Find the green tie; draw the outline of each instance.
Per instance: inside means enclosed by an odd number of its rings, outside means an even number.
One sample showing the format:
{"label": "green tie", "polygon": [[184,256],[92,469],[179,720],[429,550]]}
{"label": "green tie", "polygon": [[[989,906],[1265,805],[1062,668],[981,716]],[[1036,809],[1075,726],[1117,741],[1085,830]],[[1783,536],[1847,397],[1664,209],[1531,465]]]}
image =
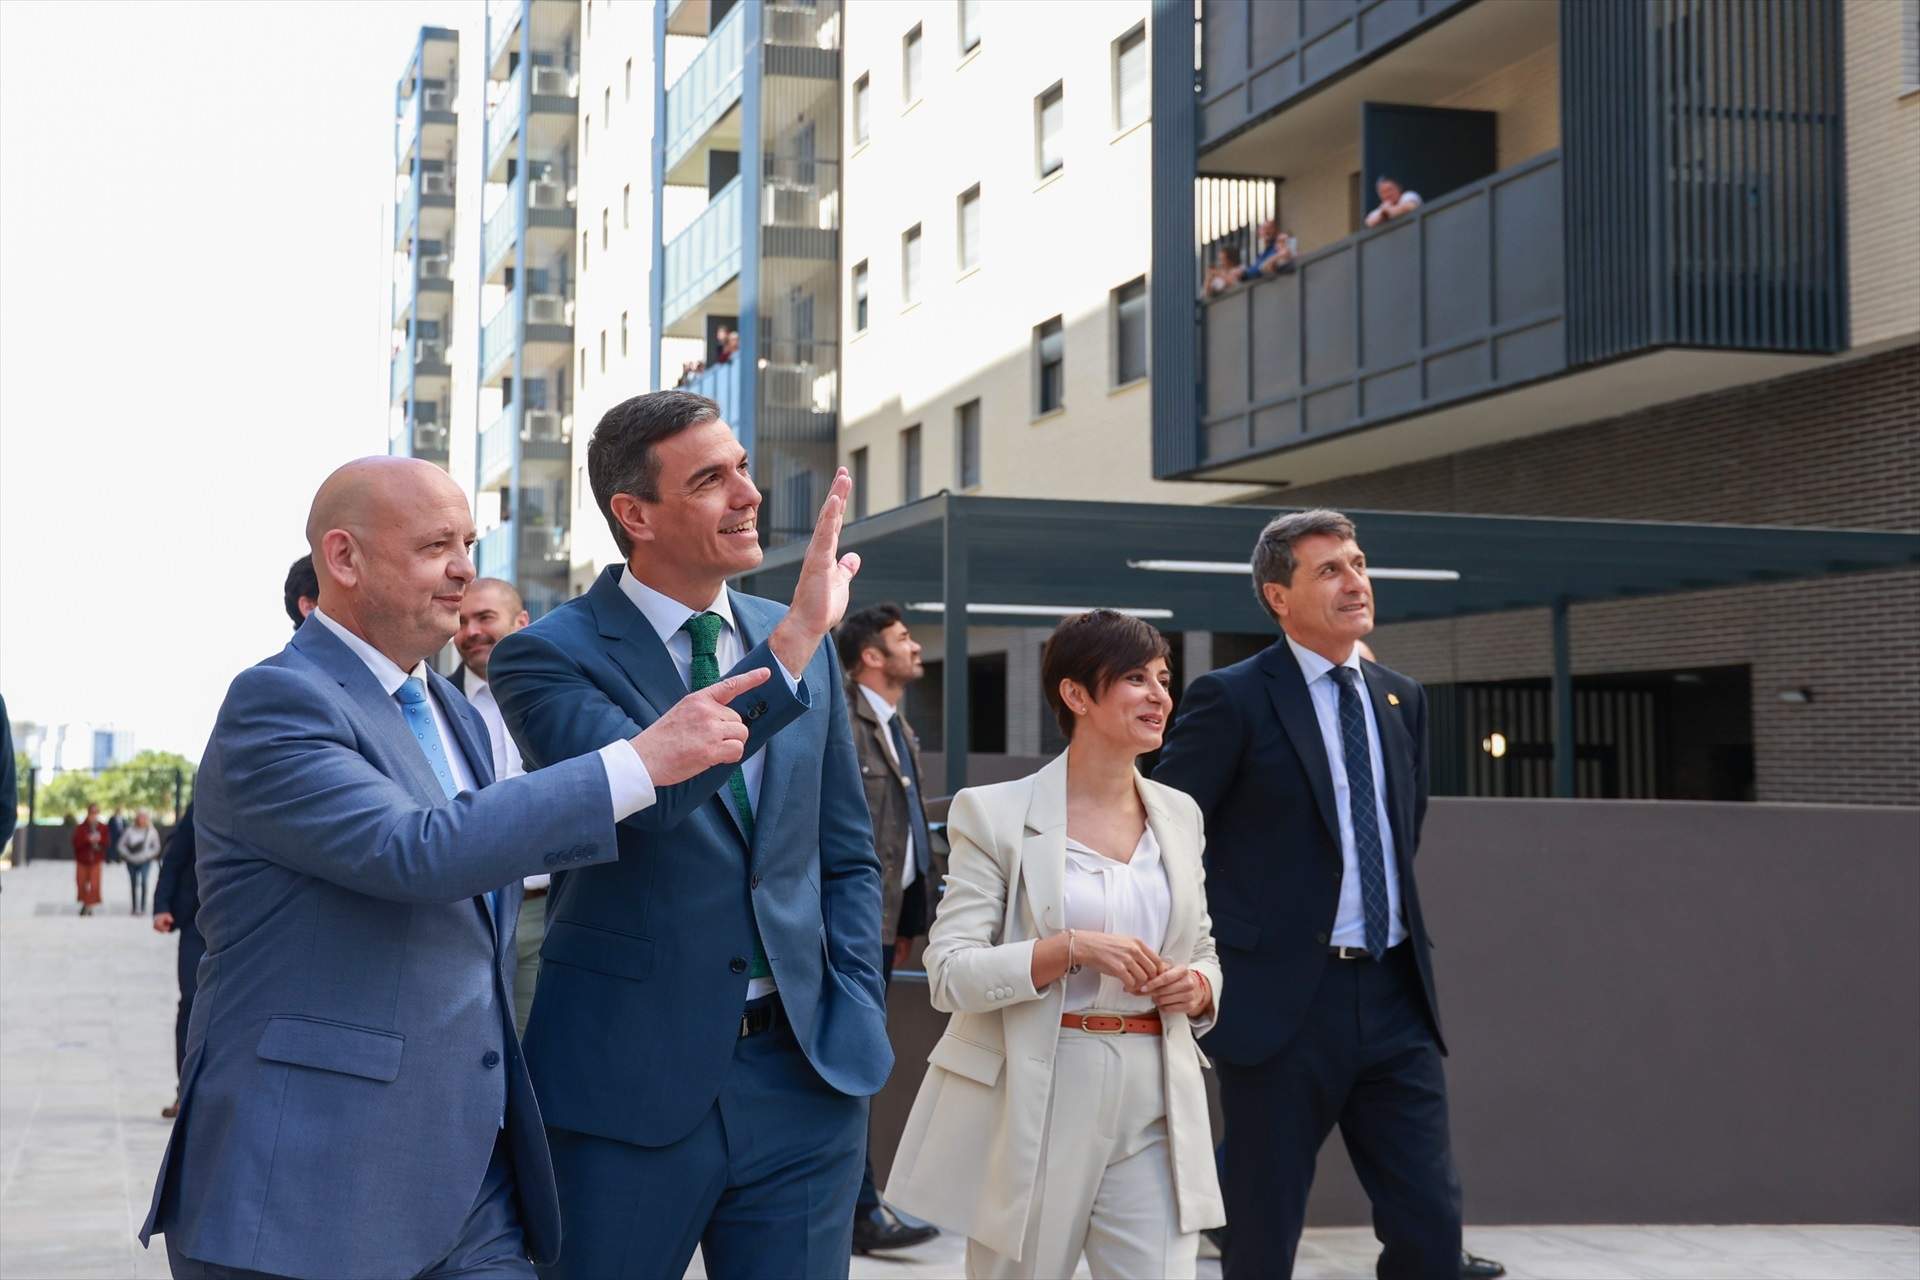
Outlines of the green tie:
{"label": "green tie", "polygon": [[[708,611],[692,615],[681,627],[691,636],[692,654],[690,670],[692,690],[697,691],[718,682],[720,675],[716,654],[718,637],[726,621],[716,613]],[[728,776],[728,790],[741,825],[750,845],[755,831],[755,820],[742,770],[737,765]],[[755,978],[771,976],[771,971],[756,929],[748,977]]]}

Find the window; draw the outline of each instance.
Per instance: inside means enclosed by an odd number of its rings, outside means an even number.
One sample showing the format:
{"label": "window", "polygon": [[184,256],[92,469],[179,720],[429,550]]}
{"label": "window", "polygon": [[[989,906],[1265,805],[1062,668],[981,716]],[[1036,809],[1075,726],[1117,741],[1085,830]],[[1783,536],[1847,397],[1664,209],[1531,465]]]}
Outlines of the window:
{"label": "window", "polygon": [[580,260],[580,267],[583,272],[587,269],[589,260],[589,233],[583,229],[581,233]]}
{"label": "window", "polygon": [[854,266],[852,273],[853,318],[855,332],[863,332],[867,329],[869,321],[869,272],[868,263],[864,260]]}
{"label": "window", "polygon": [[981,482],[981,403],[977,398],[957,407],[955,418],[955,431],[957,447],[956,468],[961,489],[977,487]]}
{"label": "window", "polygon": [[606,371],[607,357],[607,330],[600,330],[598,347],[599,353],[599,371],[603,373]]}
{"label": "window", "polygon": [[921,426],[914,425],[901,432],[902,484],[902,503],[915,501],[922,495]]}
{"label": "window", "polygon": [[960,0],[958,7],[959,13],[959,51],[964,56],[979,46],[981,39],[980,31],[981,9],[980,0]]}
{"label": "window", "polygon": [[1112,291],[1110,295],[1110,329],[1113,335],[1113,385],[1117,387],[1126,385],[1147,376],[1147,295],[1146,278],[1142,276]]}
{"label": "window", "polygon": [[1056,317],[1036,327],[1034,331],[1035,392],[1035,416],[1048,414],[1064,407],[1064,335],[1062,318]]}
{"label": "window", "polygon": [[903,308],[917,304],[920,298],[921,242],[921,226],[917,224],[902,235],[902,258],[901,291]]}
{"label": "window", "polygon": [[958,267],[963,272],[978,267],[980,255],[980,188],[977,184],[958,196],[956,236]]}
{"label": "window", "polygon": [[856,146],[868,142],[870,134],[870,82],[868,74],[863,74],[855,81],[852,106],[854,141]]}
{"label": "window", "polygon": [[1036,159],[1039,177],[1045,178],[1057,172],[1063,167],[1064,119],[1063,86],[1057,83],[1036,99]]}
{"label": "window", "polygon": [[921,71],[922,27],[917,24],[903,37],[902,102],[908,106],[921,97]]}
{"label": "window", "polygon": [[610,226],[609,209],[603,208],[601,224],[603,250],[609,246]]}
{"label": "window", "polygon": [[853,451],[850,457],[850,470],[853,489],[852,495],[853,519],[863,519],[868,513],[868,498],[867,491],[869,475],[869,454],[866,446]]}
{"label": "window", "polygon": [[1145,26],[1141,23],[1112,45],[1114,112],[1115,130],[1126,130],[1145,120],[1150,113],[1150,89]]}
{"label": "window", "polygon": [[625,62],[623,77],[623,101],[630,101],[631,97],[633,74],[633,58],[628,58]]}
{"label": "window", "polygon": [[623,358],[629,354],[629,312],[623,311],[620,318],[620,352]]}
{"label": "window", "polygon": [[622,202],[622,222],[623,230],[630,229],[631,225],[631,184],[623,185]]}

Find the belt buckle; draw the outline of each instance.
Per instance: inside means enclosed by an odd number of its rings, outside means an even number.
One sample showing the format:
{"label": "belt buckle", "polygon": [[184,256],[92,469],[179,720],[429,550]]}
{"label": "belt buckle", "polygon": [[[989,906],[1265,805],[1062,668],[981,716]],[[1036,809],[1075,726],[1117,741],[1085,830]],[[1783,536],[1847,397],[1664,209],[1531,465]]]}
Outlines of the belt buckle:
{"label": "belt buckle", "polygon": [[1339,946],[1334,948],[1334,957],[1343,960],[1355,960],[1368,957],[1369,954],[1364,947]]}
{"label": "belt buckle", "polygon": [[[1089,1034],[1114,1035],[1125,1033],[1125,1018],[1118,1015],[1095,1015],[1083,1015],[1081,1019],[1081,1029]],[[1094,1026],[1095,1021],[1112,1024],[1109,1026]]]}
{"label": "belt buckle", "polygon": [[740,1019],[738,1038],[745,1038],[751,1034],[750,1023],[750,1019],[748,1015],[743,1013]]}

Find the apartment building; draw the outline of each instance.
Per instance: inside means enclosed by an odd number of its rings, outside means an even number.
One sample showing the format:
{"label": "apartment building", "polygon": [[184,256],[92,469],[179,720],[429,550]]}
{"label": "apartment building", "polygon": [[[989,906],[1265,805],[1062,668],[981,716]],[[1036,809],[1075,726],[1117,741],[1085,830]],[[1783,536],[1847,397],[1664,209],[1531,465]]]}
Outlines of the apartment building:
{"label": "apartment building", "polygon": [[856,477],[856,504],[871,513],[944,490],[995,495],[1218,502],[1232,495],[1213,487],[1160,480],[1151,468],[1148,330],[1152,206],[1149,0],[1008,5],[971,0],[902,0],[849,6],[845,23],[844,154],[841,461]]}
{"label": "apartment building", "polygon": [[482,170],[475,411],[478,434],[474,483],[479,540],[474,556],[480,574],[514,581],[536,617],[570,595],[575,361],[576,236],[580,233],[578,132],[581,126],[581,7],[576,0],[489,0],[485,22],[486,100]]}
{"label": "apartment building", "polygon": [[449,461],[449,428],[453,418],[450,342],[454,324],[453,247],[457,218],[459,35],[453,29],[423,26],[395,91],[394,161],[395,179],[389,392],[389,452],[394,455],[421,457],[446,468]]}
{"label": "apartment building", "polygon": [[[1153,473],[1161,478],[1262,484],[1266,502],[1449,512],[1899,529],[1920,527],[1920,220],[1920,6],[1876,0],[1662,0],[1643,4],[1201,0],[1196,44],[1192,0],[1155,0],[1154,278],[1192,281],[1153,299]],[[1570,624],[1583,795],[1915,804],[1920,798],[1919,574],[1905,571],[1572,607]],[[1478,768],[1494,750],[1515,763],[1542,751],[1550,630],[1538,612],[1382,627],[1373,647],[1436,692],[1436,750],[1467,758],[1460,785],[1471,794],[1535,794],[1525,768]],[[1302,249],[1291,270],[1199,302],[1199,262],[1220,245],[1248,245],[1252,228],[1231,207],[1251,187],[1275,205]],[[1425,197],[1417,211],[1366,227],[1382,176]]]}

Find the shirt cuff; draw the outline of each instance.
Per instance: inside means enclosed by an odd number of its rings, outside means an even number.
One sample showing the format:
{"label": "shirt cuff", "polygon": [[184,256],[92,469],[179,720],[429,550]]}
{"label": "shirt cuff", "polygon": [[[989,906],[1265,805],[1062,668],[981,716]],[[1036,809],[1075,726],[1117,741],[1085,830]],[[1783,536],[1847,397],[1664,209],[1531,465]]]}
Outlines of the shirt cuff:
{"label": "shirt cuff", "polygon": [[769,652],[773,667],[784,677],[791,694],[798,694],[800,680],[787,670],[782,662]]}
{"label": "shirt cuff", "polygon": [[629,741],[623,739],[609,744],[599,751],[608,781],[615,824],[653,805],[657,798],[655,788],[647,769]]}

